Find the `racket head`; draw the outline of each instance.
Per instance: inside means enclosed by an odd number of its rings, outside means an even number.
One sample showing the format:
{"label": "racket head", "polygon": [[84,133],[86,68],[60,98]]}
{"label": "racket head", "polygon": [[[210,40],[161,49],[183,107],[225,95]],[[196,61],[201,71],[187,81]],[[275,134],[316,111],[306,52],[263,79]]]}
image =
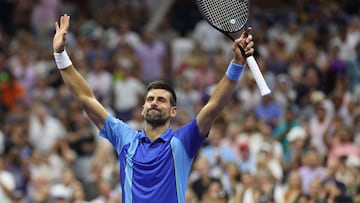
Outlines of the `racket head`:
{"label": "racket head", "polygon": [[218,30],[226,34],[238,32],[243,29],[246,25],[249,18],[250,8],[249,0],[195,0],[197,5],[198,9],[205,20],[211,25]]}

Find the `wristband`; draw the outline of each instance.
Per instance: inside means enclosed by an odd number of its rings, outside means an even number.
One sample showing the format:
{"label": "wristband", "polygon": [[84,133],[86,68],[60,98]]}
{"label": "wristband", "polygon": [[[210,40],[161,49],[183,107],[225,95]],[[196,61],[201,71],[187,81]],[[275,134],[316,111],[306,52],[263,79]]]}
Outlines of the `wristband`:
{"label": "wristband", "polygon": [[60,53],[54,53],[55,63],[56,61],[57,68],[61,70],[62,69],[68,68],[68,67],[72,65],[72,63],[66,51],[67,50],[65,50]]}
{"label": "wristband", "polygon": [[234,81],[238,81],[239,79],[241,74],[244,67],[244,65],[240,65],[235,63],[232,62],[234,61],[231,61],[225,74],[226,74],[226,78],[227,76],[230,80]]}

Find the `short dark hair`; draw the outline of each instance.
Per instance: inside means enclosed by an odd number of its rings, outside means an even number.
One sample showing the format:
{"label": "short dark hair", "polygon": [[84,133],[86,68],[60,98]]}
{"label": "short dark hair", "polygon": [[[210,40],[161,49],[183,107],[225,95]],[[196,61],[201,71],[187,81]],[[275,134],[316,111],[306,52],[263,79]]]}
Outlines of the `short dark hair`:
{"label": "short dark hair", "polygon": [[177,100],[176,95],[174,90],[169,84],[162,80],[158,80],[151,82],[147,87],[147,94],[150,90],[155,89],[163,89],[167,91],[171,94],[170,101],[171,106],[176,106],[176,104]]}

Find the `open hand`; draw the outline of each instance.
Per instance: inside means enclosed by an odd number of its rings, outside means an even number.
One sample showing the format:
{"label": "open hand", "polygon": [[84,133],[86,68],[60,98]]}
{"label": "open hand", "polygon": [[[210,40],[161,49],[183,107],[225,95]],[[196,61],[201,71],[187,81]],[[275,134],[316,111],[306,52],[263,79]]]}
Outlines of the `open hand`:
{"label": "open hand", "polygon": [[66,14],[60,17],[60,26],[58,22],[55,23],[55,26],[56,32],[53,39],[53,48],[54,52],[58,53],[62,52],[65,48],[66,38],[66,34],[69,28],[70,20],[70,16],[69,16]]}

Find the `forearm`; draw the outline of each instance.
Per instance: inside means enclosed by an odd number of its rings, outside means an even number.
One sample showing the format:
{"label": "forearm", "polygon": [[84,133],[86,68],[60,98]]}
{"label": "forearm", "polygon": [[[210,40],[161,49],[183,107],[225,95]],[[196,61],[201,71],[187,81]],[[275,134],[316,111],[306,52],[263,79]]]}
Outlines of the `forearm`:
{"label": "forearm", "polygon": [[[198,125],[201,133],[206,134],[210,128],[216,118],[227,104],[229,101],[237,86],[238,80],[240,76],[243,69],[243,66],[236,64],[231,63],[226,73],[217,85],[208,102],[203,108],[200,112],[197,118]],[[234,75],[229,70],[236,70]]]}
{"label": "forearm", "polygon": [[91,89],[84,78],[81,75],[72,64],[71,66],[65,69],[60,70],[60,73],[62,78],[64,82],[71,92],[74,97],[82,103],[84,103],[80,100],[85,100],[83,99],[88,97],[92,98],[95,97]]}

